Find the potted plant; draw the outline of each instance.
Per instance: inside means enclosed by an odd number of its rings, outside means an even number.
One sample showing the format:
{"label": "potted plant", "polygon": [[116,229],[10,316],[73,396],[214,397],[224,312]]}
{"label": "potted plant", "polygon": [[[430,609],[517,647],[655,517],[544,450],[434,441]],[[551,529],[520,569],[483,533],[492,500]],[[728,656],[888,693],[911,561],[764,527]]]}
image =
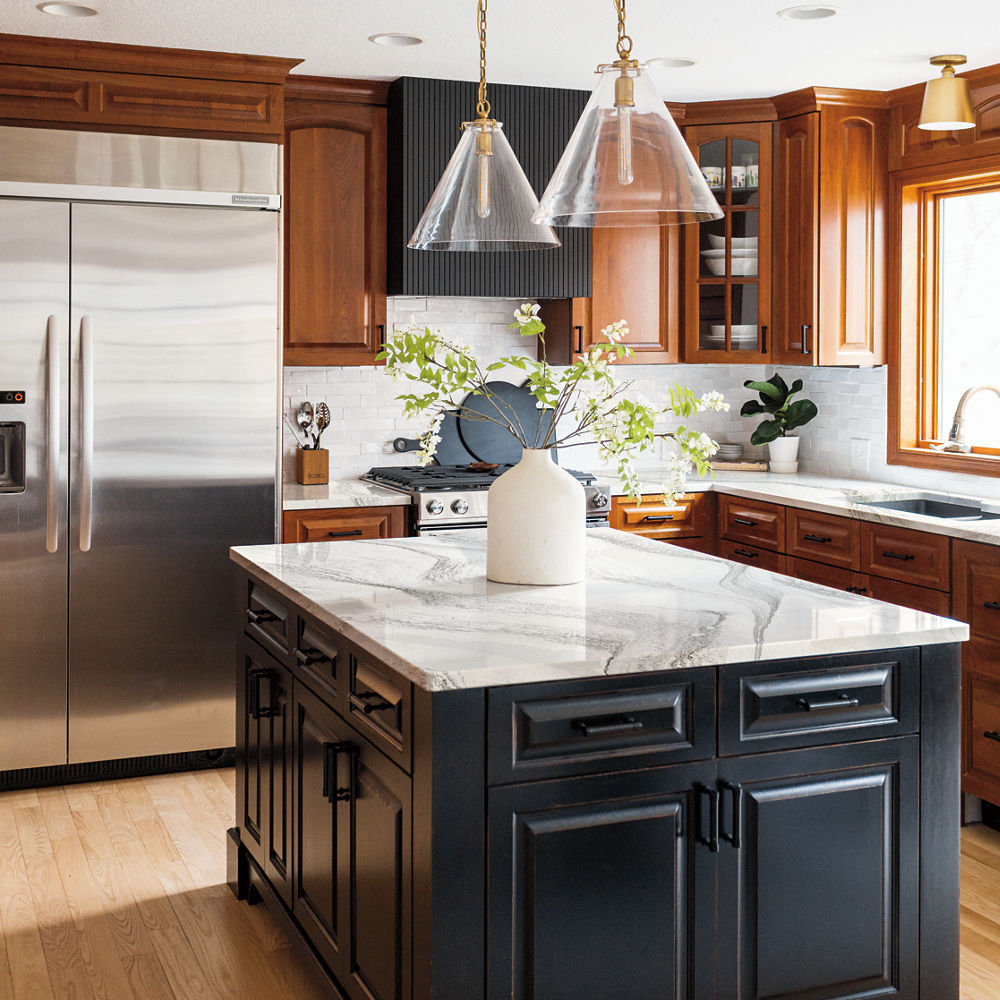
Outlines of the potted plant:
{"label": "potted plant", "polygon": [[768,445],[771,472],[792,473],[797,471],[797,454],[799,439],[788,432],[811,421],[818,413],[817,406],[810,400],[801,398],[792,403],[792,398],[803,389],[802,379],[796,379],[790,388],[776,372],[766,381],[746,380],[743,386],[759,393],[760,400],[749,400],[744,403],[740,412],[744,417],[766,414],[770,417],[760,422],[749,439],[753,445]]}
{"label": "potted plant", "polygon": [[[380,355],[389,375],[421,384],[417,391],[399,395],[407,417],[430,417],[430,425],[421,439],[420,462],[431,462],[438,439],[437,431],[446,412],[500,424],[523,448],[521,462],[496,479],[488,496],[487,577],[495,582],[539,584],[572,583],[584,578],[585,498],[582,486],[552,460],[552,449],[597,443],[602,461],[614,467],[629,497],[638,497],[641,483],[633,462],[642,453],[651,451],[659,438],[674,444],[662,489],[666,498],[682,495],[685,476],[693,468],[705,476],[718,445],[707,435],[686,425],[700,410],[728,410],[721,393],[709,392],[699,397],[679,384],[670,390],[668,404],[660,409],[630,394],[631,381],[617,377],[610,362],[626,360],[634,352],[621,342],[628,332],[624,319],[602,330],[605,340],[596,343],[570,365],[556,368],[547,361],[542,340],[541,359],[510,355],[482,367],[468,348],[451,342],[429,328],[397,330]],[[490,379],[504,370],[523,379],[540,412],[537,426],[524,427],[517,419],[511,419],[490,387]],[[516,311],[513,325],[523,336],[538,337],[546,330],[537,305],[524,304]],[[468,409],[463,405],[469,398],[495,399],[498,405]],[[682,421],[668,430],[657,430],[657,423]]]}

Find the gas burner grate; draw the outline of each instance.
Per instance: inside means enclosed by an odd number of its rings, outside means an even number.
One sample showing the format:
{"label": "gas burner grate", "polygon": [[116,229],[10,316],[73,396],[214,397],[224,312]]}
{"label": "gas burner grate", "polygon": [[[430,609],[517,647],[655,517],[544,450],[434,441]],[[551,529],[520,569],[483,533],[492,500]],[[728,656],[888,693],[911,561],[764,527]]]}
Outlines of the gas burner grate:
{"label": "gas burner grate", "polygon": [[[408,466],[371,468],[364,478],[369,481],[420,492],[488,489],[497,477],[510,469],[511,465],[499,465],[493,470],[479,470],[457,465],[453,466],[443,465],[439,466]],[[595,478],[592,474],[571,470],[566,470],[585,486],[593,483]]]}

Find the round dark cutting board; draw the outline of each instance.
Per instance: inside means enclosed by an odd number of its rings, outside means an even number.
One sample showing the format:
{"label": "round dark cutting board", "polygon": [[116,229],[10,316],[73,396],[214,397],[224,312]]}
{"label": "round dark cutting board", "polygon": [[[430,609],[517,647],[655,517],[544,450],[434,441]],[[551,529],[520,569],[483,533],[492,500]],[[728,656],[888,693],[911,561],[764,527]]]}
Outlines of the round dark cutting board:
{"label": "round dark cutting board", "polygon": [[523,429],[529,446],[540,446],[549,428],[552,416],[552,410],[539,410],[526,385],[516,386],[500,380],[486,383],[492,395],[492,400],[483,395],[469,395],[464,402],[458,418],[458,435],[463,445],[476,461],[501,464],[515,464],[521,460],[522,446],[503,426],[488,419],[482,419],[482,415],[498,419],[497,407],[501,410],[506,418]]}

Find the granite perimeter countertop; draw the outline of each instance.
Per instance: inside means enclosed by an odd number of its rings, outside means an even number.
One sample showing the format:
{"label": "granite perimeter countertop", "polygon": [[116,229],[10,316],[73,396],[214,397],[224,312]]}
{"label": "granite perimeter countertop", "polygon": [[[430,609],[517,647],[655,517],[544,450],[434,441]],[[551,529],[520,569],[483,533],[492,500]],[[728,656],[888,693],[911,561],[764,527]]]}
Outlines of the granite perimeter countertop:
{"label": "granite perimeter countertop", "polygon": [[574,586],[537,587],[496,584],[485,580],[486,536],[483,530],[421,538],[235,547],[232,560],[282,595],[418,685],[431,691],[622,674],[960,641],[968,639],[967,625],[608,529],[587,532],[587,580]]}

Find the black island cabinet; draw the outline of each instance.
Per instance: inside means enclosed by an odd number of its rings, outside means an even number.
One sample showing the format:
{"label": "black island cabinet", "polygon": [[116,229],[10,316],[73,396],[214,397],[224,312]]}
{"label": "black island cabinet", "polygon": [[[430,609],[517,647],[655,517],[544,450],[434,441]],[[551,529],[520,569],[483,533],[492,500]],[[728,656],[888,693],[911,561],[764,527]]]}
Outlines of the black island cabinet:
{"label": "black island cabinet", "polygon": [[239,587],[237,825],[229,834],[230,884],[240,898],[269,904],[335,998],[383,1000],[958,1000],[959,646],[953,643],[494,687],[427,692],[244,570]]}

